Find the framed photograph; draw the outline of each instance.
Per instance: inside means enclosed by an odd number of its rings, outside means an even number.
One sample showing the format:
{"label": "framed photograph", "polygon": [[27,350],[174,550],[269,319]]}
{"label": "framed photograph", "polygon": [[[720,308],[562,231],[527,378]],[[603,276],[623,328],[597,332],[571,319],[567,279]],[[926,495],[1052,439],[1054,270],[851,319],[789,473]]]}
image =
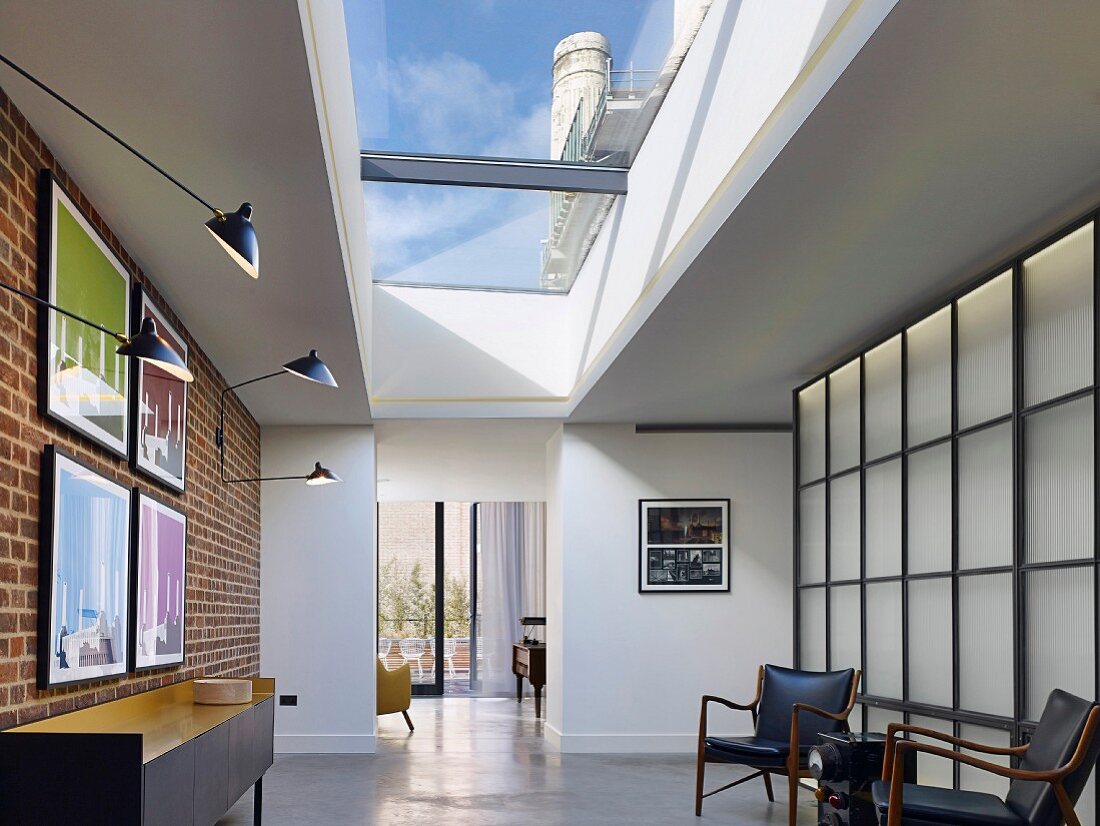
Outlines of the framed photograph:
{"label": "framed photograph", "polygon": [[38,688],[43,689],[125,675],[127,668],[127,632],[129,625],[131,491],[51,445],[46,447],[42,459],[41,538],[39,567]]}
{"label": "framed photograph", "polygon": [[639,500],[639,592],[685,592],[708,591],[730,592],[729,517],[730,499],[694,499],[690,500]]}
{"label": "framed photograph", "polygon": [[[56,311],[40,307],[38,314],[38,386],[40,414],[67,426],[119,456],[127,457],[129,404],[129,359],[116,353],[118,342],[110,335]],[[49,170],[40,170],[38,185],[38,290],[43,299],[116,332],[130,330],[131,275],[94,226]]]}
{"label": "framed photograph", "polygon": [[[131,464],[137,470],[177,492],[184,492],[187,442],[187,402],[188,384],[157,366],[138,360],[134,366],[135,378],[130,411],[131,425]],[[187,364],[189,348],[183,338],[151,300],[147,291],[139,284],[134,284],[132,297],[133,317],[130,329],[137,330],[146,316],[155,319],[159,333]]]}
{"label": "framed photograph", "polygon": [[159,499],[135,489],[133,494],[132,553],[133,586],[131,596],[130,668],[135,671],[178,665],[184,663],[185,632],[187,519],[184,513]]}

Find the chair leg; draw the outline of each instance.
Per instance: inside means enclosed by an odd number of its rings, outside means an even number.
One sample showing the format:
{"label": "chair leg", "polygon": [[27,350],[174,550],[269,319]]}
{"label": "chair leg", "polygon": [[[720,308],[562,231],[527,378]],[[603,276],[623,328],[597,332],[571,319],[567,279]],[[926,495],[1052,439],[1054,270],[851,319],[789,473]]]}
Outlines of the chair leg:
{"label": "chair leg", "polygon": [[796,826],[799,782],[798,781],[798,775],[797,771],[788,771],[789,789],[789,826]]}
{"label": "chair leg", "polygon": [[702,813],[703,789],[704,784],[705,762],[701,753],[697,760],[696,794],[695,797],[695,814],[698,818]]}
{"label": "chair leg", "polygon": [[774,802],[774,796],[772,784],[771,775],[769,772],[765,771],[763,774],[763,778],[767,795],[769,802]]}
{"label": "chair leg", "polygon": [[410,731],[415,731],[414,726],[408,713],[407,710],[403,710],[402,713],[404,719],[407,724]]}

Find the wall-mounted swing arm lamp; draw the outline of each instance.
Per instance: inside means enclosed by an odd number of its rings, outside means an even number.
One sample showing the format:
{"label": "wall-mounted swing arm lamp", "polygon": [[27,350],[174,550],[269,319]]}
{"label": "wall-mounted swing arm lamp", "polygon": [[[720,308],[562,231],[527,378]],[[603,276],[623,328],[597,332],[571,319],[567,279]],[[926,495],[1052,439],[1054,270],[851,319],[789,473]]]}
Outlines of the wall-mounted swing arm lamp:
{"label": "wall-mounted swing arm lamp", "polygon": [[216,443],[219,449],[222,481],[227,484],[236,483],[292,480],[305,481],[306,485],[317,486],[340,482],[341,478],[318,462],[308,475],[242,478],[236,479],[227,478],[225,470],[225,403],[228,393],[244,386],[287,374],[294,375],[312,382],[335,388],[338,384],[325,364],[319,357],[316,350],[311,350],[308,355],[293,360],[284,364],[280,370],[226,387],[221,394],[219,426],[216,431]]}
{"label": "wall-mounted swing arm lamp", "polygon": [[258,266],[259,254],[257,237],[251,219],[253,209],[251,203],[244,203],[235,211],[227,213],[214,206],[146,156],[66,99],[5,56],[0,53],[0,61],[66,107],[121,146],[213,213],[213,217],[205,222],[206,227],[231,258],[236,263],[252,278],[258,278]]}
{"label": "wall-mounted swing arm lamp", "polygon": [[132,336],[128,336],[122,332],[114,331],[32,294],[7,284],[0,283],[0,288],[18,295],[36,304],[53,310],[100,331],[114,338],[120,345],[116,350],[117,354],[136,358],[157,366],[177,379],[188,383],[193,381],[193,375],[179,354],[159,335],[154,318],[148,317],[143,319],[139,332]]}

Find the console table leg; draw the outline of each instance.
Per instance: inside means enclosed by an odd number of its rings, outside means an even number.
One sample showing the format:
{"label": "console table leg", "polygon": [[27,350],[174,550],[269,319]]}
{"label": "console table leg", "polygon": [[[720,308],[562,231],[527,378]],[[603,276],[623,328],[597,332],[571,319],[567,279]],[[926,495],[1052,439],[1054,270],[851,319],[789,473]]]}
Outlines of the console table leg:
{"label": "console table leg", "polygon": [[523,680],[522,676],[517,675],[516,679],[517,689],[517,703],[522,703],[523,689]]}
{"label": "console table leg", "polygon": [[254,822],[255,826],[260,826],[262,822],[262,776],[254,783]]}
{"label": "console table leg", "polygon": [[535,708],[536,718],[542,718],[541,707],[541,701],[542,685],[534,685],[535,701]]}

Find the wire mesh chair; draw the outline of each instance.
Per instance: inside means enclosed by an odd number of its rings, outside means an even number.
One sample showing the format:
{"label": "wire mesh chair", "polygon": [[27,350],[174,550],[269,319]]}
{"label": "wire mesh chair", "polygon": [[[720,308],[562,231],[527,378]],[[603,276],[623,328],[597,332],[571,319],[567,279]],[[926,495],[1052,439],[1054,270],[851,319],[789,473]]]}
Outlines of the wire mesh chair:
{"label": "wire mesh chair", "polygon": [[418,679],[423,680],[423,671],[421,659],[424,656],[426,640],[419,638],[407,638],[398,640],[399,646],[399,651],[402,657],[404,663],[416,662],[418,674]]}
{"label": "wire mesh chair", "polygon": [[392,648],[392,639],[378,637],[378,656],[381,661],[385,662]]}

